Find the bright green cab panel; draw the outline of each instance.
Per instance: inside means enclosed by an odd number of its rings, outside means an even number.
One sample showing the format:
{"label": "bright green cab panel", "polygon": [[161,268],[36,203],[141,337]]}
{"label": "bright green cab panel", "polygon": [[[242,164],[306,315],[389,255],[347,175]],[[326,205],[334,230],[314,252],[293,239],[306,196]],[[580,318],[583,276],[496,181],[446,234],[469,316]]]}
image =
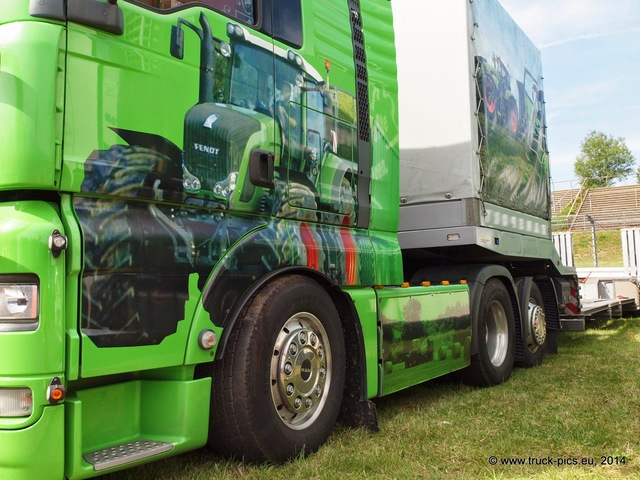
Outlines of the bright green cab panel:
{"label": "bright green cab panel", "polygon": [[65,446],[64,435],[65,407],[61,406],[45,408],[44,413],[36,424],[24,429],[9,431],[3,430],[0,436],[0,478],[14,480],[54,479],[59,480],[64,478],[64,458]]}
{"label": "bright green cab panel", "polygon": [[[65,476],[70,479],[90,478],[102,473],[109,473],[199,448],[206,443],[208,431],[209,395],[211,384],[210,377],[196,380],[137,380],[75,391],[67,400],[65,407],[67,411],[65,426],[68,433],[65,460]],[[171,444],[170,450],[161,454],[98,471],[85,459],[85,455],[98,450],[140,440],[160,441]]]}
{"label": "bright green cab panel", "polygon": [[17,328],[7,327],[0,337],[0,349],[2,360],[0,364],[0,376],[37,375],[48,373],[59,376],[63,369],[64,349],[63,325],[64,299],[64,284],[65,252],[56,259],[48,247],[49,238],[55,230],[65,233],[56,208],[48,203],[36,201],[24,201],[0,204],[0,234],[2,238],[0,253],[0,283],[35,283],[39,285],[38,323],[31,327]]}
{"label": "bright green cab panel", "polygon": [[[3,172],[0,178],[0,189],[57,189],[59,182],[62,141],[62,120],[64,89],[63,75],[65,38],[63,27],[41,22],[13,22],[0,25],[0,126],[0,143],[3,155]],[[15,3],[5,1],[1,7],[3,13],[7,3]],[[15,5],[9,10],[19,8]]]}
{"label": "bright green cab panel", "polygon": [[4,0],[0,9],[0,24],[19,21],[28,20],[32,19],[29,14],[29,6],[30,0]]}

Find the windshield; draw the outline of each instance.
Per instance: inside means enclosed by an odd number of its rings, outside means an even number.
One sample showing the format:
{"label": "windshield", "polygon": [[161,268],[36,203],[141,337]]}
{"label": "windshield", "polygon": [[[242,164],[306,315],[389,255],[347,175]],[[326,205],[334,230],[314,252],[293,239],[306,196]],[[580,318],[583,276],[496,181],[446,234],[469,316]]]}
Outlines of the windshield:
{"label": "windshield", "polygon": [[230,17],[250,25],[255,24],[254,9],[253,0],[127,0],[135,3],[139,3],[156,9],[163,10],[178,8],[188,5],[192,6],[203,5],[225,14]]}
{"label": "windshield", "polygon": [[[273,116],[274,102],[301,103],[301,88],[302,78],[300,70],[277,56],[274,64],[273,52],[245,43],[235,44],[229,95],[231,104],[250,109]],[[274,79],[274,70],[277,75]]]}

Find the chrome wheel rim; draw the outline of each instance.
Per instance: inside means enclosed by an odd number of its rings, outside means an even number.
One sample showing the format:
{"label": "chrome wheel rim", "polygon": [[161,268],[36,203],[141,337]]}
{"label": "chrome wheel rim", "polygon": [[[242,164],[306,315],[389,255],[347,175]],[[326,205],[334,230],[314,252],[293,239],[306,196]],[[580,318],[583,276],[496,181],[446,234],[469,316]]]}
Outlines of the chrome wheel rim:
{"label": "chrome wheel rim", "polygon": [[529,332],[527,336],[527,347],[532,353],[537,351],[540,346],[543,345],[546,339],[546,325],[544,309],[533,300],[535,299],[530,299],[529,302],[528,310]]}
{"label": "chrome wheel rim", "polygon": [[302,430],[313,424],[320,414],[326,402],[326,391],[330,388],[332,374],[331,369],[331,351],[326,332],[320,320],[311,313],[302,312],[294,315],[283,325],[276,340],[271,361],[270,377],[272,398],[275,410],[283,423],[293,430]]}
{"label": "chrome wheel rim", "polygon": [[508,348],[508,324],[507,315],[501,302],[494,300],[489,306],[488,316],[484,325],[485,340],[489,359],[492,364],[497,367],[501,366],[504,362],[507,356]]}

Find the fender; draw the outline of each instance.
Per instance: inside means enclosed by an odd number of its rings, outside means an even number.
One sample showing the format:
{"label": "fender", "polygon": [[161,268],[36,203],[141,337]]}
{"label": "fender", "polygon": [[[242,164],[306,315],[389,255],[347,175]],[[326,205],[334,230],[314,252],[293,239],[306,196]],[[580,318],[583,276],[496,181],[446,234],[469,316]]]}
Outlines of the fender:
{"label": "fender", "polygon": [[[529,333],[528,310],[528,300],[533,282],[536,281],[543,299],[547,329],[547,339],[545,343],[545,353],[552,354],[557,354],[557,333],[560,329],[559,316],[556,292],[554,284],[549,278],[545,277],[534,278],[532,277],[518,277],[515,282],[516,287],[520,304],[521,324],[522,326],[520,338],[523,344]],[[518,347],[515,353],[518,353]]]}
{"label": "fender", "polygon": [[372,269],[362,267],[374,263],[375,251],[367,233],[335,225],[326,225],[288,220],[283,218],[276,218],[267,223],[247,231],[243,237],[230,244],[211,272],[203,286],[203,306],[216,326],[226,328],[231,325],[247,300],[268,280],[289,268],[294,268],[314,277],[327,288],[339,286],[373,285],[375,273]]}
{"label": "fender", "polygon": [[557,333],[561,330],[560,321],[560,317],[558,295],[556,288],[556,283],[553,278],[545,277],[536,279],[539,288],[543,299],[545,311],[545,316],[547,328],[547,340],[545,344],[545,354],[558,354]]}
{"label": "fender", "polygon": [[178,172],[181,173],[182,155],[182,151],[179,147],[169,140],[161,136],[156,134],[113,127],[108,127],[130,145],[136,145],[156,151],[170,158],[178,168]]}
{"label": "fender", "polygon": [[530,328],[530,323],[528,320],[529,310],[528,312],[529,298],[533,282],[533,277],[518,277],[515,282],[516,290],[519,303],[521,320],[520,325],[520,334],[516,339],[516,361],[522,361],[524,357],[522,351],[525,347],[525,342],[528,337]]}

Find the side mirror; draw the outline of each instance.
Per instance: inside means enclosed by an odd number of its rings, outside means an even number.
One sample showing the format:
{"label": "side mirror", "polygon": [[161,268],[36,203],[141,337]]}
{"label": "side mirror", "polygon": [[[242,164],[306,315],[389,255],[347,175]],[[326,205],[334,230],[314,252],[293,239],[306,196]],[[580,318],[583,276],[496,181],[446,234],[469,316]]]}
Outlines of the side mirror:
{"label": "side mirror", "polygon": [[172,56],[178,59],[182,60],[184,56],[184,32],[178,25],[173,25],[171,29],[171,37],[170,52]]}

